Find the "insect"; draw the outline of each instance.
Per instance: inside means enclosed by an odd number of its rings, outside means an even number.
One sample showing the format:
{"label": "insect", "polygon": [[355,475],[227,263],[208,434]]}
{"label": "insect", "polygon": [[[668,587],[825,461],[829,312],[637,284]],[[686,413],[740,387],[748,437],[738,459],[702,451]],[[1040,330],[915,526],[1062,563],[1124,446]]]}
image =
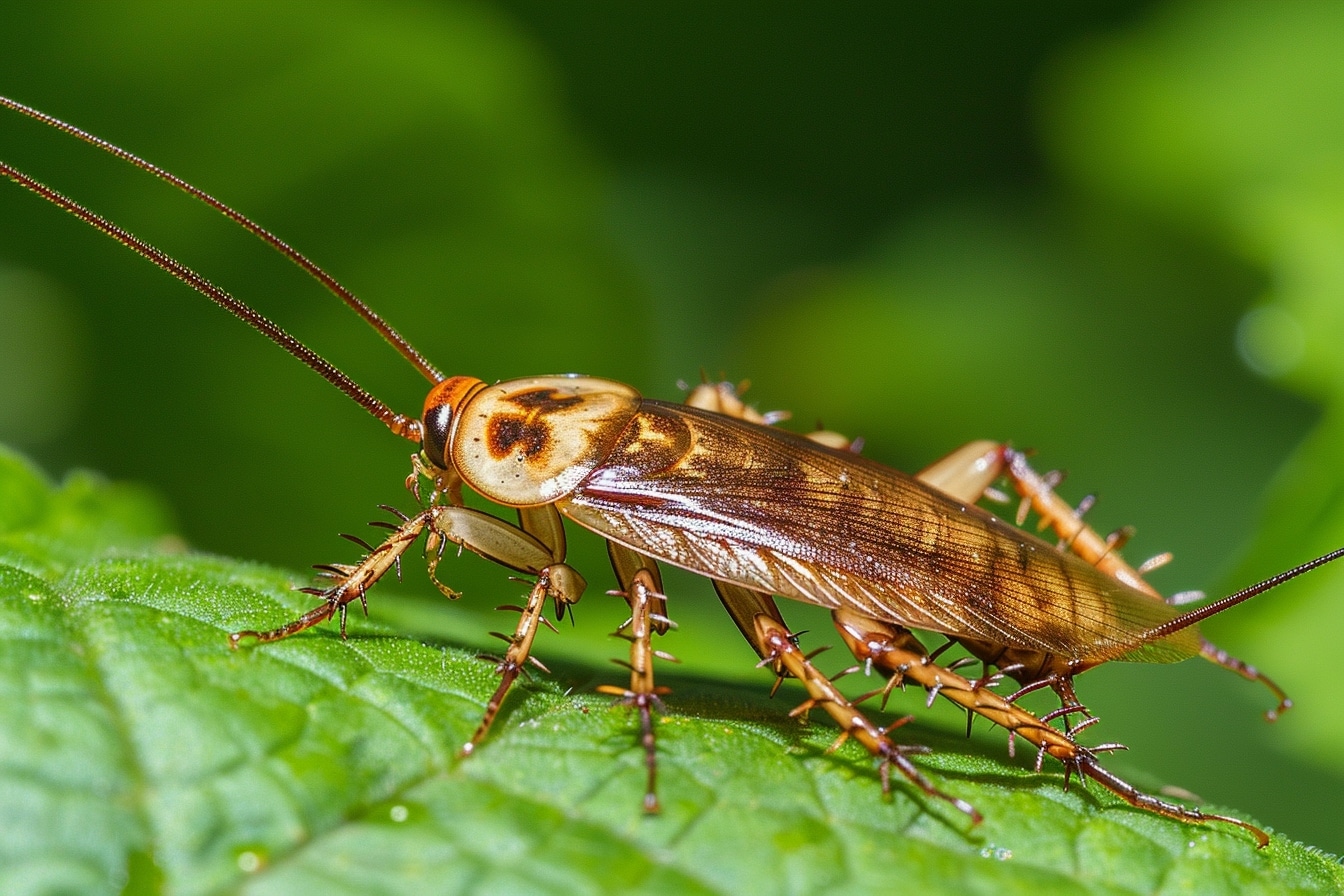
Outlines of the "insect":
{"label": "insect", "polygon": [[[1098,756],[1120,745],[1083,746],[1074,735],[1096,721],[1074,694],[1074,676],[1110,660],[1171,662],[1199,655],[1269,687],[1279,700],[1271,718],[1290,705],[1277,684],[1200,637],[1197,623],[1343,554],[1342,548],[1210,604],[1186,611],[1163,599],[1117,553],[1125,535],[1102,538],[1029,466],[1024,454],[999,443],[973,442],[913,478],[860,456],[835,434],[797,435],[774,427],[723,384],[703,384],[683,405],[645,399],[628,385],[583,375],[543,376],[489,383],[467,376],[445,377],[375,312],[297,251],[233,209],[156,166],[44,113],[0,96],[0,104],[101,148],[171,183],[234,220],[311,274],[360,315],[432,384],[419,417],[397,413],[258,312],[151,245],[3,162],[0,172],[170,272],[295,356],[417,449],[407,483],[420,509],[385,525],[390,534],[355,563],[320,566],[327,583],[303,590],[320,599],[315,607],[279,629],[234,633],[229,644],[278,641],[335,618],[344,637],[348,610],[423,537],[430,576],[446,596],[457,597],[436,575],[449,544],[472,551],[534,580],[497,669],[500,681],[463,753],[481,744],[516,679],[534,659],[531,647],[548,603],[561,619],[586,589],[583,576],[566,562],[565,519],[604,538],[629,618],[619,631],[630,643],[628,687],[601,687],[636,709],[646,764],[645,809],[658,811],[655,713],[666,690],[655,682],[656,638],[672,626],[658,564],[681,567],[710,578],[730,617],[776,676],[798,678],[809,696],[794,714],[820,708],[876,758],[885,790],[893,769],[921,790],[980,821],[974,806],[935,787],[909,758],[926,750],[893,740],[890,732],[908,719],[881,728],[857,705],[908,681],[942,696],[1018,736],[1063,764],[1066,773],[1093,779],[1136,807],[1187,822],[1220,822],[1244,828],[1264,847],[1269,837],[1250,823],[1147,795],[1101,767]],[[886,675],[884,688],[852,701],[801,651],[775,600],[778,595],[828,608],[847,647],[864,667]],[[1063,542],[1052,546],[975,504],[1003,476]],[[915,628],[948,636],[985,665],[985,675],[973,680],[942,664],[912,633]],[[1052,688],[1062,706],[1038,717],[1018,704],[1024,693]],[[464,488],[516,513],[517,523],[463,504]],[[1006,677],[1021,687],[1007,696],[994,689]]]}

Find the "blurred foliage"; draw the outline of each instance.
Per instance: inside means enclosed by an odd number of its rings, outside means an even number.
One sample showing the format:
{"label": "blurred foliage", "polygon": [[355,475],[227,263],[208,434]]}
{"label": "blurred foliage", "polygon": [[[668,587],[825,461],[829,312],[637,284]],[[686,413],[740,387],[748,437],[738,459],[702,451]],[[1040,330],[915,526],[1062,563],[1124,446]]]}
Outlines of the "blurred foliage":
{"label": "blurred foliage", "polygon": [[1329,893],[1344,886],[1344,869],[1327,856],[1280,836],[1258,851],[1245,832],[1223,825],[1193,827],[1132,809],[1113,797],[1061,792],[1057,778],[969,749],[958,733],[906,727],[937,750],[919,761],[939,786],[979,806],[987,820],[976,829],[948,805],[916,796],[898,774],[891,800],[881,800],[878,776],[857,743],[827,755],[833,728],[791,722],[755,688],[733,690],[663,675],[678,691],[678,710],[658,719],[661,815],[639,812],[645,775],[635,720],[627,709],[561,683],[593,676],[591,668],[557,667],[554,680],[518,684],[484,747],[469,761],[457,756],[496,685],[491,665],[468,652],[376,630],[343,641],[329,630],[263,647],[224,648],[227,632],[263,620],[293,618],[307,603],[285,575],[262,567],[171,550],[158,507],[142,494],[77,473],[53,489],[20,458],[0,451],[0,490],[12,512],[0,522],[0,831],[0,891],[7,893],[565,893],[766,893],[880,889],[894,868],[922,893],[1039,893]]}
{"label": "blurred foliage", "polygon": [[[1053,130],[1059,157],[1075,183],[1096,196],[1199,234],[1264,271],[1265,282],[1236,334],[1251,365],[1324,405],[1320,422],[1277,475],[1255,543],[1230,582],[1263,577],[1291,561],[1344,545],[1344,295],[1344,119],[1336,111],[1344,107],[1344,6],[1319,1],[1276,9],[1251,3],[1178,8],[1168,12],[1141,36],[1075,55],[1061,65]],[[1303,704],[1328,705],[1333,688],[1323,679],[1321,662],[1344,630],[1344,570],[1335,568],[1233,615],[1226,624],[1247,639],[1254,636],[1258,663],[1296,685]],[[1301,713],[1284,734],[1338,774],[1344,719],[1338,712]]]}
{"label": "blurred foliage", "polygon": [[[1095,526],[1138,525],[1132,557],[1173,550],[1178,562],[1153,577],[1163,590],[1230,590],[1344,542],[1340,342],[1344,304],[1338,4],[1044,3],[1024,9],[891,8],[882,12],[705,4],[670,11],[610,2],[571,7],[539,2],[327,4],[320,16],[281,4],[56,3],[7,9],[0,64],[2,91],[123,144],[237,206],[330,268],[446,370],[489,378],[575,370],[626,380],[660,398],[700,373],[752,378],[754,401],[865,438],[870,456],[911,469],[974,437],[1003,438],[1040,449],[1040,465],[1068,467],[1067,496],[1101,493]],[[166,496],[192,546],[292,566],[349,557],[332,536],[399,494],[409,452],[293,361],[147,265],[32,198],[10,189],[0,202],[0,438],[23,445],[51,470],[80,464],[151,485]],[[1207,624],[1219,644],[1269,670],[1300,704],[1273,728],[1257,721],[1268,695],[1206,665],[1105,667],[1081,682],[1083,697],[1106,719],[1099,737],[1131,745],[1114,766],[1181,785],[1338,853],[1344,766],[1326,659],[1344,625],[1344,571],[1324,571]],[[351,316],[243,234],[156,182],[9,114],[0,118],[0,155],[161,245],[274,317],[398,408],[416,409],[423,385]],[[469,598],[444,613],[417,572],[373,613],[480,643],[503,580],[484,563],[464,561],[445,573]],[[680,654],[694,673],[760,678],[702,582],[673,577]],[[606,658],[617,614],[596,539],[573,538],[575,561],[593,583],[576,632],[553,649]],[[794,621],[824,644],[825,620]]]}

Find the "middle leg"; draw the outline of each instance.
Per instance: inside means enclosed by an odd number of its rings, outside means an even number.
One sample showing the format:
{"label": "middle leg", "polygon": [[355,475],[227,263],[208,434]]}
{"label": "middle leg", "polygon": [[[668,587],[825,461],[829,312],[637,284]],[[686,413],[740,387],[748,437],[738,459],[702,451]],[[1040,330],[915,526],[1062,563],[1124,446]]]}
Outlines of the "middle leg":
{"label": "middle leg", "polygon": [[668,688],[657,686],[654,681],[653,662],[655,657],[671,661],[676,659],[653,648],[651,639],[657,625],[669,627],[671,622],[657,610],[665,605],[665,598],[656,588],[655,574],[650,568],[640,567],[622,593],[631,607],[631,616],[618,628],[617,635],[630,642],[630,660],[626,664],[630,671],[630,684],[628,688],[602,684],[597,691],[617,696],[626,704],[636,709],[640,722],[640,739],[644,749],[647,774],[644,810],[652,815],[660,810],[656,792],[657,770],[656,741],[652,710],[662,708],[660,697],[670,692]]}

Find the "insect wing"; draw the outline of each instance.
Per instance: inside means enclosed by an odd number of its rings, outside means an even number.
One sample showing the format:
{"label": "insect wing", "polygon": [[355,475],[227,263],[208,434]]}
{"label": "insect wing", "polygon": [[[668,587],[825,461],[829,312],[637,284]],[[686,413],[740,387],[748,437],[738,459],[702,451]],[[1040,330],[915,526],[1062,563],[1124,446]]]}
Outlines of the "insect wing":
{"label": "insect wing", "polygon": [[1081,560],[973,506],[963,505],[899,472],[853,454],[824,448],[793,434],[678,405],[645,400],[605,461],[558,504],[562,513],[584,526],[665,562],[714,578],[832,608],[843,607],[912,627],[995,642],[1089,662],[1118,659],[1168,663],[1199,652],[1200,638],[1193,627],[1144,645],[1140,634],[1179,615],[1178,611],[1107,576]]}

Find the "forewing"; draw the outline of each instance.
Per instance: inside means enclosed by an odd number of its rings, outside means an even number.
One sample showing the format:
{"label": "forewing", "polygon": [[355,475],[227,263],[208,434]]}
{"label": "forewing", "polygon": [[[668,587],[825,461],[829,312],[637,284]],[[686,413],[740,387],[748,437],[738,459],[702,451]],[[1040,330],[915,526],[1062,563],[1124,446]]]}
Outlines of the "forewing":
{"label": "forewing", "polygon": [[832,608],[843,606],[899,624],[1091,661],[1123,658],[1170,662],[1198,653],[1200,641],[1193,627],[1146,645],[1141,634],[1180,614],[1165,603],[1127,587],[1080,560],[973,506],[962,505],[899,472],[846,452],[832,451],[788,433],[677,405],[646,401],[605,462],[558,504],[562,512],[582,525],[658,559],[710,577]]}

